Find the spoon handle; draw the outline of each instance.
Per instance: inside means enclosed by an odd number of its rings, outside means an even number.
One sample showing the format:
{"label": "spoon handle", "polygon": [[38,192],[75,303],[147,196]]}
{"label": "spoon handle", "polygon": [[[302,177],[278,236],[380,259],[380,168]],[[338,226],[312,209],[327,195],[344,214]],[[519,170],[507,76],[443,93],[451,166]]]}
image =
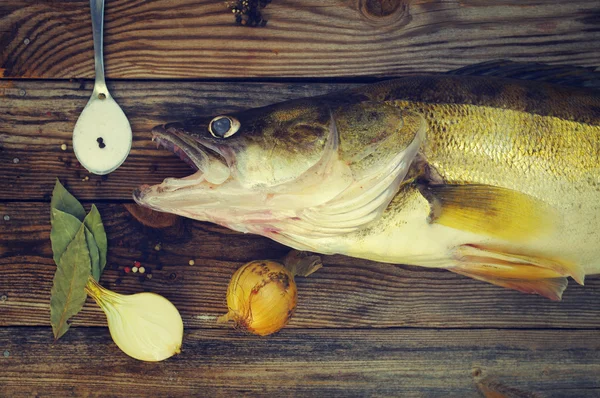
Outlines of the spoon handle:
{"label": "spoon handle", "polygon": [[90,0],[91,17],[92,21],[94,47],[95,69],[95,77],[94,94],[98,95],[101,94],[108,96],[108,90],[106,86],[104,74],[103,51],[103,30],[104,8],[104,0]]}

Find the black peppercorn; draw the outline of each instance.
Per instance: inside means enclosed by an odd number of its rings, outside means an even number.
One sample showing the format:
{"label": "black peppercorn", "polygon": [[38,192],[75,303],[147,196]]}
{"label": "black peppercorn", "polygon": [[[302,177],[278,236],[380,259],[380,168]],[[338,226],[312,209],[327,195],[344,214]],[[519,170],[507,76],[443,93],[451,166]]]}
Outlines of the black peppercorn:
{"label": "black peppercorn", "polygon": [[237,25],[252,27],[266,27],[267,21],[263,16],[260,10],[268,5],[272,0],[238,0],[236,1],[227,1],[225,2],[228,7],[235,16],[235,21]]}

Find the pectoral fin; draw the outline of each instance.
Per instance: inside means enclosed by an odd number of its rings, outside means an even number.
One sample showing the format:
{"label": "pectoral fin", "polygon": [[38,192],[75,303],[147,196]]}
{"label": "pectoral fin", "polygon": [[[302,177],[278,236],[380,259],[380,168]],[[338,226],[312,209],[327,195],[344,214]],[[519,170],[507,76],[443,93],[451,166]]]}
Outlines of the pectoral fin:
{"label": "pectoral fin", "polygon": [[552,207],[537,199],[517,191],[488,185],[432,185],[423,188],[422,193],[431,202],[430,222],[510,241],[521,241],[539,237],[550,233],[556,229],[559,219],[557,214]]}
{"label": "pectoral fin", "polygon": [[535,293],[553,300],[560,300],[563,292],[567,285],[567,276],[573,277],[578,283],[583,284],[584,276],[584,271],[579,265],[558,259],[546,258],[524,254],[503,252],[499,249],[468,245],[463,245],[455,249],[454,256],[460,265],[448,269],[454,272],[500,286],[528,293]]}

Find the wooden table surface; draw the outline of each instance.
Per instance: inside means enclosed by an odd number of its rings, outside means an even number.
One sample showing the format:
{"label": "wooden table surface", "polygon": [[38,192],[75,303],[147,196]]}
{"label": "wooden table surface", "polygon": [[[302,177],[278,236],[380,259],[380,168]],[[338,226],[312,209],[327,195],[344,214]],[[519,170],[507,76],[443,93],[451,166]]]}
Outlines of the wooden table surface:
{"label": "wooden table surface", "polygon": [[[79,165],[70,147],[74,123],[92,91],[93,49],[87,0],[2,0],[0,6],[0,218],[0,396],[213,396],[218,395],[381,396],[596,397],[600,395],[600,276],[587,277],[585,287],[570,283],[561,303],[514,292],[444,271],[375,263],[338,256],[324,257],[325,267],[309,278],[298,279],[299,305],[289,326],[271,337],[255,337],[216,323],[216,317],[226,311],[225,294],[229,279],[236,268],[249,260],[278,257],[288,249],[263,237],[236,233],[214,225],[172,217],[158,227],[145,226],[130,196],[139,183],[157,183],[168,177],[183,177],[191,172],[183,162],[150,142],[149,130],[158,123],[264,105],[281,100],[323,93],[370,80],[424,72],[438,72],[493,59],[600,66],[600,2],[596,0],[406,0],[274,0],[265,10],[269,22],[265,28],[238,27],[222,0],[107,0],[105,18],[105,62],[109,89],[131,120],[134,136],[132,153],[120,169],[105,177],[90,175]],[[87,206],[98,204],[109,239],[109,266],[101,283],[121,293],[151,291],[164,295],[180,309],[186,327],[182,354],[161,363],[143,363],[127,357],[112,343],[102,311],[89,300],[65,337],[54,343],[49,322],[49,295],[55,268],[50,247],[49,198],[56,176]],[[137,259],[154,271],[151,281],[118,272]]]}

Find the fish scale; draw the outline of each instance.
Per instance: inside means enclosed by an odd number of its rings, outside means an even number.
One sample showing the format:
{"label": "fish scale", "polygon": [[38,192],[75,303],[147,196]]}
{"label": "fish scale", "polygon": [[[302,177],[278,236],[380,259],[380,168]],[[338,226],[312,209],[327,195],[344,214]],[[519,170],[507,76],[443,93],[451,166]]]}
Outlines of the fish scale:
{"label": "fish scale", "polygon": [[[452,123],[445,132],[440,127],[440,120],[449,116],[444,116],[445,110],[437,111],[429,122],[428,142],[423,151],[429,162],[433,164],[448,182],[476,182],[526,190],[534,196],[536,188],[526,178],[549,178],[569,182],[579,182],[590,173],[598,171],[598,147],[593,145],[591,141],[600,140],[600,127],[515,111],[492,109],[467,109],[474,106],[465,106],[458,117],[455,113],[449,118],[462,119],[459,123]],[[444,105],[430,105],[431,108],[444,108]],[[540,132],[539,127],[544,125],[548,127]],[[501,174],[496,168],[501,168]]]}

